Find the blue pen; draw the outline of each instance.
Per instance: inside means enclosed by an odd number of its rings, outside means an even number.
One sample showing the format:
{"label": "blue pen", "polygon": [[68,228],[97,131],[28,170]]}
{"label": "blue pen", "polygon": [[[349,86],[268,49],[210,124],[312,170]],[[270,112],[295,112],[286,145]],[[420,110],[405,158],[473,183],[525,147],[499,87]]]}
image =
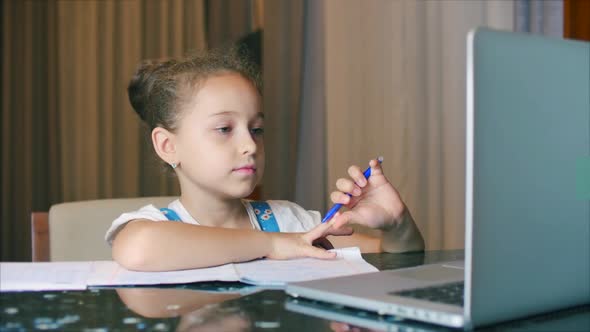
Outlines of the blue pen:
{"label": "blue pen", "polygon": [[[327,212],[325,216],[322,220],[322,223],[324,223],[332,218],[337,211],[342,207],[342,204],[338,203],[334,205],[333,205],[331,209]],[[371,167],[369,166],[364,172],[363,174],[366,179],[370,178],[371,172]],[[377,161],[381,164],[383,160],[383,156],[377,157]],[[348,196],[352,197],[351,195],[347,193]]]}

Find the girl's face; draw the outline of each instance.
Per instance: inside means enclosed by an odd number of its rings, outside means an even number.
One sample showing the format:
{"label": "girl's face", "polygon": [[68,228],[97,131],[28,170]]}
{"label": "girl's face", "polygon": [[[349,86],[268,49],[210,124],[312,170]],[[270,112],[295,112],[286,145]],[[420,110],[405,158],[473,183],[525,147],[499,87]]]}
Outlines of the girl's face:
{"label": "girl's face", "polygon": [[179,179],[187,183],[181,183],[183,190],[187,189],[186,184],[222,198],[242,198],[249,195],[261,179],[264,171],[264,160],[265,156],[263,140],[264,123],[261,108],[261,98],[253,84],[237,73],[224,73],[206,79],[200,86],[199,90],[184,107],[182,116],[176,134],[176,152],[180,164]]}

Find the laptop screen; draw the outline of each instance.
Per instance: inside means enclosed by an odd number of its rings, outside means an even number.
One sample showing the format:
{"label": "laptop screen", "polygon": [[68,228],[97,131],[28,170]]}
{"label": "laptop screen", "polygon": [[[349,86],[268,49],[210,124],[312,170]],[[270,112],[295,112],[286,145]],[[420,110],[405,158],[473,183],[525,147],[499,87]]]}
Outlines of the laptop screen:
{"label": "laptop screen", "polygon": [[590,43],[479,29],[470,34],[468,56],[466,219],[466,267],[468,271],[464,286],[471,294],[466,293],[465,306],[474,322],[480,323],[561,307],[566,302],[590,302],[590,201],[581,196],[578,186],[580,179],[579,164],[590,157]]}

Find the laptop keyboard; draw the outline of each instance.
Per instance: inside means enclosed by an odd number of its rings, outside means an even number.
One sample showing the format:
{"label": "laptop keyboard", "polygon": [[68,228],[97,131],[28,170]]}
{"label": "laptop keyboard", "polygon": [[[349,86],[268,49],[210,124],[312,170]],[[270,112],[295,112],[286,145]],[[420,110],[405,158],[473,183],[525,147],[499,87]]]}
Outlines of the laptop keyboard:
{"label": "laptop keyboard", "polygon": [[390,292],[389,294],[399,296],[407,297],[434,302],[437,302],[454,305],[463,306],[464,282],[459,282],[440,285],[417,289],[407,290],[394,292]]}

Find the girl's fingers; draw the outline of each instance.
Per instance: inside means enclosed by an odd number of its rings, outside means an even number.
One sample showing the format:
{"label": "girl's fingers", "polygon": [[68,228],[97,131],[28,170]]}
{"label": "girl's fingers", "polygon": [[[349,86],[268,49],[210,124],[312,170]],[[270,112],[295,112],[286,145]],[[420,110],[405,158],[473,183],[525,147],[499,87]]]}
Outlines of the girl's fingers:
{"label": "girl's fingers", "polygon": [[361,187],[354,183],[352,179],[341,178],[336,181],[336,186],[339,191],[346,193],[348,193],[354,196],[358,196],[361,195],[362,191]]}
{"label": "girl's fingers", "polygon": [[311,246],[308,246],[304,251],[304,255],[308,257],[316,258],[321,259],[332,259],[336,258],[337,254],[334,252],[327,251],[323,249]]}
{"label": "girl's fingers", "polygon": [[330,222],[326,222],[320,224],[309,231],[307,233],[303,234],[303,237],[306,242],[311,243],[318,238],[322,237],[332,226]]}
{"label": "girl's fingers", "polygon": [[344,193],[339,191],[334,191],[336,192],[332,192],[330,196],[333,203],[337,203],[345,205],[349,203],[350,203],[350,201],[351,197]]}
{"label": "girl's fingers", "polygon": [[[327,230],[326,235],[344,236],[353,234],[355,230],[351,227],[347,226],[342,226],[337,228],[335,227],[331,227],[331,228]],[[327,222],[333,224],[336,219],[341,215],[341,212],[336,212],[332,218],[332,219]]]}
{"label": "girl's fingers", "polygon": [[333,217],[331,221],[330,222],[332,225],[334,229],[339,229],[344,225],[348,224],[349,223],[354,223],[355,220],[359,220],[360,219],[356,212],[352,210],[350,210],[343,213]]}
{"label": "girl's fingers", "polygon": [[334,228],[332,220],[337,219],[335,218],[341,214],[338,211],[333,218],[328,222],[322,223],[318,225],[306,233],[302,235],[303,239],[308,243],[312,243],[318,239],[325,236],[329,235],[342,236],[350,235],[355,231],[350,227],[342,227]]}
{"label": "girl's fingers", "polygon": [[354,233],[354,229],[352,227],[346,226],[342,226],[338,228],[331,227],[325,234],[325,235],[344,236],[352,235]]}
{"label": "girl's fingers", "polygon": [[349,175],[356,184],[357,185],[362,188],[363,187],[367,184],[367,181],[364,176],[362,170],[357,166],[354,165],[349,167],[348,172]]}
{"label": "girl's fingers", "polygon": [[382,166],[381,163],[379,163],[377,159],[372,159],[374,160],[370,160],[369,164],[371,168],[371,173],[372,175],[379,174],[383,174]]}

